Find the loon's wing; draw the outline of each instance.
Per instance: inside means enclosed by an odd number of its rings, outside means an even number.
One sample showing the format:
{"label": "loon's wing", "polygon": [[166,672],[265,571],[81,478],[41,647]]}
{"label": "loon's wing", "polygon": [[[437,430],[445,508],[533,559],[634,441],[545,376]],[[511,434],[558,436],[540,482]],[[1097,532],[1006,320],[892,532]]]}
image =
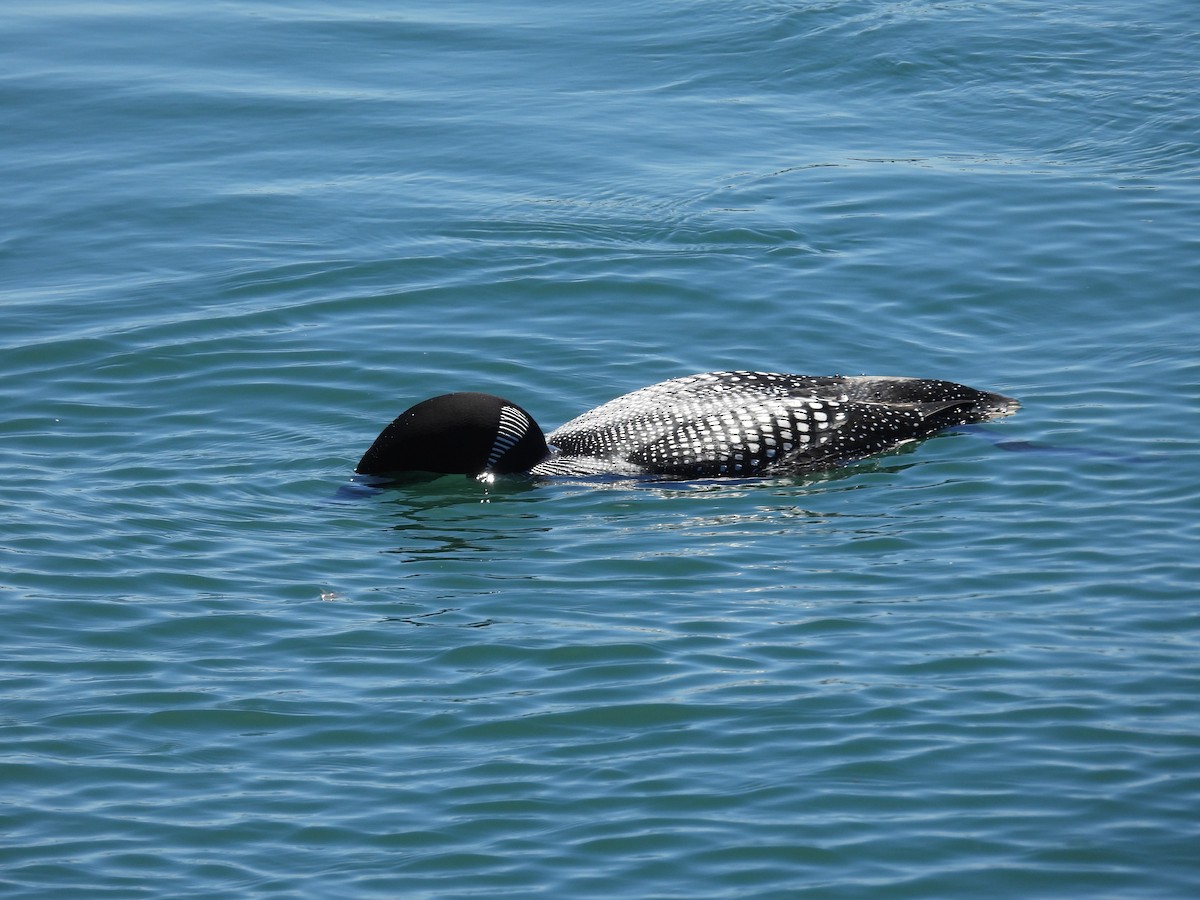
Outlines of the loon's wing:
{"label": "loon's wing", "polygon": [[681,377],[654,384],[617,397],[571,420],[549,434],[546,440],[566,450],[569,443],[572,452],[601,452],[615,448],[616,439],[633,437],[643,443],[673,431],[682,423],[704,416],[741,408],[754,401],[794,397],[849,400],[840,386],[846,379],[839,376],[804,376],[743,371],[721,371]]}
{"label": "loon's wing", "polygon": [[898,408],[882,404],[834,401],[811,398],[783,398],[744,405],[732,412],[698,417],[632,452],[627,459],[656,474],[692,477],[731,476],[753,476],[766,471],[794,474],[824,470],[883,451],[934,432],[940,427],[915,408]]}

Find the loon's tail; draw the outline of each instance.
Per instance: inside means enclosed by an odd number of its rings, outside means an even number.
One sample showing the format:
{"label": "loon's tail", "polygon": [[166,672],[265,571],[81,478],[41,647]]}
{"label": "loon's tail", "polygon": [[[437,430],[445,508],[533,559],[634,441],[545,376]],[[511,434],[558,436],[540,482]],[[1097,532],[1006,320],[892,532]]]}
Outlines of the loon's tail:
{"label": "loon's tail", "polygon": [[906,407],[918,411],[925,419],[942,420],[947,424],[971,424],[1005,417],[1014,414],[1021,406],[1016,399],[995,392],[983,391],[952,382],[917,378],[860,376],[845,378],[846,392],[849,400],[885,404],[895,407]]}

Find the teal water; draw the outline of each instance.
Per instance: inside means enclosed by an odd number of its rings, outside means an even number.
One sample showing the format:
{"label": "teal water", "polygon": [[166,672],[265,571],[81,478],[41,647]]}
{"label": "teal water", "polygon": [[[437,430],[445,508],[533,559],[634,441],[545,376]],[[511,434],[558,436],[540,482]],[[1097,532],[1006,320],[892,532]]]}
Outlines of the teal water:
{"label": "teal water", "polygon": [[[1198,562],[1200,399],[1200,8],[1188,0],[1075,3],[768,2],[108,3],[51,1],[3,13],[0,271],[0,662],[0,894],[25,897],[1038,897],[1191,898],[1200,893],[1200,566]],[[815,479],[673,484],[477,484],[454,478],[354,499],[338,492],[380,427],[412,402],[446,390],[485,389],[521,403],[548,429],[613,396],[668,377],[721,368],[938,376],[1020,397],[1020,414]]]}

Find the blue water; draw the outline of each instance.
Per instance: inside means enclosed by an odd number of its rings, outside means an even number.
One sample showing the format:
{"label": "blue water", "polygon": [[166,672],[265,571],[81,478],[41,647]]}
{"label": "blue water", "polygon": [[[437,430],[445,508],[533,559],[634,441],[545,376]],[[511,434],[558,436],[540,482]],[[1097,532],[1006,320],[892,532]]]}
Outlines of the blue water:
{"label": "blue water", "polygon": [[[1200,894],[1200,487],[1200,93],[1200,7],[1189,0],[1081,2],[476,2],[45,2],[3,13],[0,274],[0,656],[0,894],[13,897],[1190,898]],[[817,478],[752,482],[477,484],[458,477],[357,497],[342,488],[382,425],[413,402],[446,390],[483,389],[522,404],[548,429],[613,396],[665,378],[718,368],[943,377],[1021,398],[1021,413]]]}

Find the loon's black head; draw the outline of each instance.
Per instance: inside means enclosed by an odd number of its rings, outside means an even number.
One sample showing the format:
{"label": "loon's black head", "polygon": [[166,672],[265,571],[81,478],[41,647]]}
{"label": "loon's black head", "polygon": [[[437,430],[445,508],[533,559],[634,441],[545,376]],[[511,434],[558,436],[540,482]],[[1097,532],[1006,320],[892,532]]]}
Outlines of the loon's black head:
{"label": "loon's black head", "polygon": [[383,430],[358,463],[356,473],[373,475],[414,471],[475,476],[486,474],[504,474],[528,471],[550,453],[540,427],[521,407],[494,395],[472,392],[459,392],[435,397],[421,402],[402,413]]}

